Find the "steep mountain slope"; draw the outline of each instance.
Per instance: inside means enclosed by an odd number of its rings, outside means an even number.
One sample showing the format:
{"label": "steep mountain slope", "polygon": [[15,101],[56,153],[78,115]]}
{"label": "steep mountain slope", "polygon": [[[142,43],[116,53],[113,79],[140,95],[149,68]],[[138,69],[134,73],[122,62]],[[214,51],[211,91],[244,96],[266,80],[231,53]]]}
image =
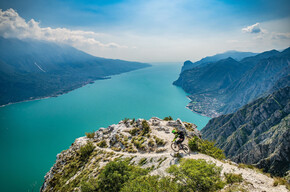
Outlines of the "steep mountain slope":
{"label": "steep mountain slope", "polygon": [[217,62],[211,64],[204,67],[197,67],[191,70],[188,70],[182,73],[177,81],[174,82],[174,85],[180,86],[187,92],[193,94],[216,91],[223,89],[229,86],[232,82],[236,80],[247,70],[247,66],[240,63],[233,59],[229,57],[229,58],[221,60]]}
{"label": "steep mountain slope", "polygon": [[[269,51],[250,57],[245,58],[238,62],[232,59],[221,60],[217,62],[209,64],[203,67],[198,67],[182,72],[177,80],[173,84],[182,87],[187,92],[191,94],[189,98],[193,101],[187,106],[192,110],[199,113],[214,117],[221,114],[230,113],[235,111],[242,106],[274,89],[274,85],[284,86],[289,85],[286,80],[290,72],[290,47],[281,52],[275,50]],[[222,69],[218,63],[227,61],[227,65],[224,65]]]}
{"label": "steep mountain slope", "polygon": [[181,72],[191,69],[197,66],[204,66],[210,63],[216,62],[220,60],[225,59],[229,57],[230,57],[238,61],[242,60],[243,58],[252,56],[256,55],[256,53],[248,52],[229,51],[228,51],[223,53],[217,54],[213,56],[206,57],[198,61],[193,63],[190,61],[185,61],[183,66]]}
{"label": "steep mountain slope", "polygon": [[[239,184],[239,188],[245,191],[253,191],[258,192],[262,191],[269,192],[279,191],[282,192],[287,191],[286,187],[281,185],[274,187],[273,184],[274,179],[254,170],[242,168],[236,164],[230,161],[221,161],[206,155],[195,153],[187,154],[181,153],[175,156],[170,146],[174,136],[171,132],[174,128],[185,131],[188,138],[199,134],[194,125],[180,121],[179,119],[175,121],[164,121],[155,117],[147,121],[142,119],[135,121],[129,120],[120,122],[116,125],[112,125],[107,128],[102,128],[95,132],[95,135],[90,138],[86,137],[79,138],[73,143],[69,149],[58,154],[56,162],[49,172],[45,175],[45,181],[40,191],[82,191],[87,188],[83,187],[85,182],[89,186],[97,185],[97,179],[100,173],[109,162],[116,160],[128,160],[131,165],[139,166],[149,171],[149,175],[167,176],[170,174],[166,171],[171,165],[180,165],[180,158],[187,159],[201,159],[213,163],[221,168],[221,175],[217,175],[223,177],[224,173],[229,173],[240,174],[244,181]],[[79,160],[83,150],[86,146],[90,146],[90,154]],[[150,126],[148,130],[150,135],[143,135],[146,125]],[[113,175],[115,180],[112,182],[120,182],[119,177]],[[109,174],[118,174],[118,171],[114,172],[111,167]],[[108,189],[110,190],[96,190],[99,191],[120,191],[118,190]],[[211,185],[205,181],[199,185]],[[176,189],[163,190],[166,191],[176,192]],[[133,191],[143,191],[135,187]],[[221,191],[229,191],[226,188],[231,186],[231,184]],[[105,184],[109,185],[110,180],[106,180]],[[127,173],[121,172],[120,176]],[[148,187],[144,191],[149,191]],[[94,190],[84,190],[88,192]],[[132,179],[131,177],[125,180]],[[138,143],[141,143],[140,147]]]}
{"label": "steep mountain slope", "polygon": [[240,80],[234,83],[228,87],[224,94],[228,96],[223,102],[228,104],[222,109],[223,113],[227,113],[232,112],[236,109],[242,106],[252,100],[260,96],[264,93],[269,90],[274,86],[276,82],[290,73],[290,50],[289,48],[281,53],[277,53],[273,56],[266,59],[262,59],[251,69],[245,74],[243,76]]}
{"label": "steep mountain slope", "polygon": [[236,162],[240,163],[255,164],[266,171],[276,175],[284,175],[290,168],[290,91],[290,87],[288,86],[277,91],[263,98],[258,99],[246,105],[235,113],[230,114],[211,119],[207,125],[202,130],[203,138],[216,141],[216,145],[224,150],[227,157]]}
{"label": "steep mountain slope", "polygon": [[130,62],[119,60],[108,59],[95,57],[78,50],[69,46],[34,40],[29,40],[7,39],[0,37],[0,84],[1,88],[0,95],[0,105],[8,104],[9,103],[61,94],[74,89],[98,79],[106,78],[111,75],[117,74],[150,66],[146,64],[135,62]]}

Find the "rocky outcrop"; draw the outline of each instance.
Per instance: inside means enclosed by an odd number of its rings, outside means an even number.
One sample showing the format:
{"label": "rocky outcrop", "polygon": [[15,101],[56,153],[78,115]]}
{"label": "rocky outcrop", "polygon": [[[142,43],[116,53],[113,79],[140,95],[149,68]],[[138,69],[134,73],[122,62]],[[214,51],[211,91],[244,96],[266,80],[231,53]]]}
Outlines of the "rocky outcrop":
{"label": "rocky outcrop", "polygon": [[[184,131],[187,138],[191,138],[194,136],[202,137],[195,124],[183,122],[179,119],[175,121],[165,121],[155,117],[154,117],[147,121],[143,119],[131,120],[124,120],[116,124],[111,125],[106,128],[101,128],[93,134],[90,138],[84,137],[79,138],[73,143],[69,149],[64,151],[57,155],[57,159],[56,162],[49,172],[45,175],[45,181],[40,191],[55,191],[55,181],[65,178],[66,182],[63,184],[68,185],[73,180],[79,179],[85,170],[89,171],[91,176],[96,176],[101,167],[103,167],[109,161],[121,156],[124,158],[128,157],[131,158],[136,155],[141,156],[134,159],[137,163],[143,156],[148,158],[152,156],[157,161],[166,154],[170,156],[169,152],[171,143],[175,136],[170,132],[174,129]],[[88,143],[92,143],[92,145],[96,147],[91,158],[84,162],[76,161],[79,157],[81,147],[85,146]],[[160,167],[153,171],[157,172]],[[66,175],[67,171],[70,174]]]}
{"label": "rocky outcrop", "polygon": [[[174,156],[170,146],[175,135],[169,133],[174,129],[183,130],[187,136],[185,142],[194,135],[200,136],[200,132],[196,129],[196,125],[186,122],[182,122],[179,118],[175,121],[165,121],[155,117],[147,121],[143,119],[133,120],[126,119],[115,125],[112,125],[107,128],[102,128],[95,132],[95,134],[90,135],[76,139],[69,149],[64,151],[57,155],[57,159],[54,165],[46,175],[41,191],[82,191],[80,185],[84,182],[93,182],[98,176],[103,167],[109,162],[118,159],[126,159],[131,164],[138,165],[145,169],[150,170],[150,175],[167,176],[169,173],[165,170],[172,165],[179,164],[179,158],[202,159],[213,163],[222,168],[221,177],[225,173],[230,173],[241,174],[245,181],[240,184],[240,188],[250,191],[258,192],[262,191],[269,192],[279,191],[280,192],[287,192],[286,187],[281,185],[273,187],[273,179],[254,170],[242,168],[236,164],[228,160],[220,161],[204,154],[193,153],[187,154],[181,153],[177,156]],[[90,151],[90,154],[82,158],[84,152]],[[227,188],[221,191],[228,191]],[[146,147],[141,147],[143,145]]]}
{"label": "rocky outcrop", "polygon": [[202,130],[203,138],[216,141],[216,145],[224,150],[227,157],[234,161],[239,163],[254,164],[268,172],[273,174],[283,176],[290,168],[290,104],[290,86],[279,90],[263,98],[258,99],[251,103],[246,105],[235,113],[230,114],[211,119],[207,125]]}
{"label": "rocky outcrop", "polygon": [[[69,149],[64,151],[57,155],[57,159],[54,165],[46,175],[45,180],[40,191],[82,191],[81,187],[82,182],[93,182],[98,176],[105,165],[109,162],[118,159],[125,159],[131,164],[138,165],[145,169],[150,170],[150,175],[168,176],[166,169],[175,164],[179,164],[179,158],[202,159],[215,164],[222,168],[221,177],[225,173],[230,173],[241,174],[244,180],[238,188],[245,190],[259,192],[261,191],[270,192],[278,191],[283,192],[287,191],[286,187],[281,185],[273,187],[273,179],[254,170],[243,168],[228,160],[220,161],[204,154],[192,153],[188,154],[180,153],[175,157],[170,147],[174,134],[169,134],[174,129],[183,130],[187,136],[185,143],[187,143],[187,139],[194,135],[200,136],[200,132],[196,129],[196,125],[187,122],[183,122],[179,119],[175,121],[165,121],[155,117],[147,121],[143,119],[133,120],[124,120],[115,125],[112,125],[107,128],[102,128],[95,132],[95,134],[89,135],[76,139]],[[138,141],[146,147],[136,147],[134,141]],[[134,150],[129,151],[130,144],[134,145]],[[84,158],[83,153],[91,152]],[[231,186],[227,186],[221,191],[228,191],[226,188]]]}

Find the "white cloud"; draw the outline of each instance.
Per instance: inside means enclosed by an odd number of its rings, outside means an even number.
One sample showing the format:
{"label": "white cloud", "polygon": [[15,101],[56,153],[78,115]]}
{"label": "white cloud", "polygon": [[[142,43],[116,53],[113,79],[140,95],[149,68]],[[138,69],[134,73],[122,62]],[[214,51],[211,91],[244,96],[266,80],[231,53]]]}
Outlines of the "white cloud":
{"label": "white cloud", "polygon": [[10,8],[5,11],[0,10],[0,36],[7,38],[16,38],[23,39],[28,38],[42,40],[51,41],[59,43],[63,43],[71,45],[77,47],[91,46],[95,46],[105,48],[127,48],[126,46],[122,46],[116,43],[103,43],[97,40],[99,34],[91,31],[72,30],[65,28],[54,28],[48,27],[44,28],[40,27],[40,23],[32,19],[27,22],[21,17],[19,15],[15,10]]}
{"label": "white cloud", "polygon": [[289,41],[290,37],[290,33],[281,33],[273,32],[272,35],[272,39],[283,39],[281,40],[285,39],[284,40],[288,39]]}
{"label": "white cloud", "polygon": [[266,33],[266,30],[261,28],[260,25],[260,23],[257,23],[250,26],[246,26],[248,27],[242,28],[242,30],[243,32],[256,34],[259,33]]}

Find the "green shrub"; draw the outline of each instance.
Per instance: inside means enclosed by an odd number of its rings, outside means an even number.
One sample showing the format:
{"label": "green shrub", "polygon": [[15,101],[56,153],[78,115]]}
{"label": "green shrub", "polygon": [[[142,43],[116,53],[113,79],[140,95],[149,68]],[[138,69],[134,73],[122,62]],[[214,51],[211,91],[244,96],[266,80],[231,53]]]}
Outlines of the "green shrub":
{"label": "green shrub", "polygon": [[134,117],[130,123],[132,126],[135,122],[135,119]]}
{"label": "green shrub", "polygon": [[166,177],[160,178],[161,177],[154,175],[156,176],[147,176],[137,177],[137,178],[133,180],[129,180],[124,186],[121,190],[121,192],[167,192],[178,192],[178,186],[175,182],[174,183],[170,177]]}
{"label": "green shrub", "polygon": [[121,151],[121,148],[119,147],[112,147],[111,149],[115,151]]}
{"label": "green shrub", "polygon": [[143,120],[142,123],[142,128],[143,128],[142,132],[142,136],[144,136],[144,135],[149,133],[150,131],[150,127],[146,120]]}
{"label": "green shrub", "polygon": [[224,174],[227,184],[240,183],[244,180],[243,179],[242,174],[226,173],[224,173]]}
{"label": "green shrub", "polygon": [[186,128],[186,130],[190,131],[194,131],[193,125],[190,123],[184,122],[184,124]]}
{"label": "green shrub", "polygon": [[170,116],[168,117],[166,117],[162,120],[169,121],[174,119]]}
{"label": "green shrub", "polygon": [[246,164],[240,163],[238,166],[238,168],[245,168],[243,169],[247,168],[255,170],[253,169],[259,169],[257,168],[253,165]]}
{"label": "green shrub", "polygon": [[274,179],[273,186],[284,185],[286,185],[286,187],[289,191],[290,189],[290,182],[289,184],[285,178],[278,177],[274,177]]}
{"label": "green shrub", "polygon": [[85,135],[86,133],[87,138],[94,138],[95,134],[94,130],[93,132],[89,133],[86,132]]}
{"label": "green shrub", "polygon": [[81,186],[81,191],[84,192],[92,192],[97,190],[97,181],[95,179],[91,179],[87,182],[82,182],[80,188]]}
{"label": "green shrub", "polygon": [[200,139],[196,136],[191,139],[190,138],[188,145],[189,143],[189,148],[193,151],[197,151],[221,160],[226,158],[225,157],[223,150],[218,148],[218,147],[213,146],[215,145],[215,143],[207,140],[204,140]]}
{"label": "green shrub", "polygon": [[106,140],[104,140],[100,141],[98,144],[97,142],[97,146],[101,147],[102,148],[106,148],[107,147],[107,143]]}
{"label": "green shrub", "polygon": [[122,121],[126,124],[130,119],[128,118],[124,118]]}
{"label": "green shrub", "polygon": [[130,166],[128,161],[112,161],[107,164],[104,168],[99,175],[97,179],[97,186],[98,190],[95,191],[117,192],[123,187],[124,183],[128,181],[133,180],[138,177],[144,175],[145,175],[149,172],[147,170],[136,167],[136,166],[131,165]]}
{"label": "green shrub", "polygon": [[163,139],[159,138],[156,136],[154,136],[154,137],[156,144],[157,145],[161,145],[162,146],[166,144],[166,143]]}
{"label": "green shrub", "polygon": [[138,140],[134,140],[133,144],[134,142],[134,144],[137,149],[140,148],[141,144]]}
{"label": "green shrub", "polygon": [[140,166],[145,165],[147,162],[147,158],[144,158],[140,159],[140,160],[138,164]]}
{"label": "green shrub", "polygon": [[134,136],[138,133],[140,129],[138,128],[134,128],[128,132],[133,136]]}
{"label": "green shrub", "polygon": [[154,147],[155,142],[151,139],[148,141],[148,146],[150,147]]}
{"label": "green shrub", "polygon": [[94,149],[95,148],[91,142],[88,142],[86,145],[81,147],[79,151],[81,159],[84,160],[88,158],[90,156]]}
{"label": "green shrub", "polygon": [[196,152],[194,151],[199,151],[199,146],[201,142],[201,138],[200,140],[197,136],[194,136],[193,138],[189,140],[188,144],[191,151]]}
{"label": "green shrub", "polygon": [[172,174],[173,178],[179,185],[180,191],[190,191],[209,192],[218,190],[223,188],[225,184],[221,179],[220,175],[221,171],[221,167],[217,167],[216,165],[212,163],[208,163],[204,160],[198,159],[200,160],[189,159],[183,160],[185,159],[181,159],[180,162],[180,166],[174,165],[170,166],[167,171]]}
{"label": "green shrub", "polygon": [[144,151],[148,150],[147,149],[146,145],[141,145],[139,148],[140,150]]}

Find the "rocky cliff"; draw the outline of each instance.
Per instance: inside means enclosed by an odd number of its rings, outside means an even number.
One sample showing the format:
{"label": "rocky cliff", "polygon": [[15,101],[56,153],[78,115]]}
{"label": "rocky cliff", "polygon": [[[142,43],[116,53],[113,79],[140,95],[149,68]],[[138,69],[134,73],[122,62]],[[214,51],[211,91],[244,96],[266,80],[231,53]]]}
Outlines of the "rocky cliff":
{"label": "rocky cliff", "polygon": [[[288,191],[284,186],[280,185],[273,187],[274,180],[269,177],[254,170],[243,168],[236,164],[230,161],[221,161],[203,154],[193,153],[187,154],[181,153],[175,154],[170,147],[174,135],[170,133],[174,129],[183,130],[186,135],[186,144],[188,139],[195,136],[200,137],[200,133],[194,124],[189,123],[178,120],[165,121],[158,118],[152,118],[147,121],[142,119],[134,120],[130,120],[126,119],[115,125],[112,125],[107,128],[101,128],[94,133],[89,134],[85,137],[78,138],[69,149],[58,154],[56,162],[49,172],[45,175],[45,181],[40,191],[95,191],[84,187],[84,183],[88,186],[93,186],[108,163],[117,160],[126,159],[131,165],[135,165],[149,171],[149,175],[167,176],[170,175],[166,170],[173,165],[179,165],[181,159],[202,159],[209,163],[212,163],[219,167],[221,171],[219,176],[223,177],[224,173],[229,173],[240,174],[243,180],[236,188],[240,190],[259,191]],[[228,188],[232,189],[232,185],[226,185],[222,191],[228,191]],[[165,191],[178,191],[173,188],[165,190],[163,185],[161,188]],[[151,191],[148,189],[142,188],[143,191]],[[119,178],[123,174],[113,176]],[[142,177],[141,182],[148,177]],[[109,171],[110,174],[118,174],[118,172],[114,173]],[[142,190],[134,188],[136,192]],[[120,182],[118,179],[114,182]],[[108,181],[102,184],[108,184]]]}
{"label": "rocky cliff", "polygon": [[216,141],[216,145],[224,150],[227,157],[238,163],[254,164],[268,172],[273,174],[283,176],[290,168],[290,87],[288,86],[277,91],[265,97],[256,100],[246,105],[236,112],[226,115],[222,115],[216,118],[211,119],[207,125],[202,130],[203,138]]}
{"label": "rocky cliff", "polygon": [[220,115],[234,112],[241,107],[259,97],[260,97],[274,89],[276,85],[283,86],[290,86],[289,81],[285,81],[290,72],[290,47],[281,52],[275,50],[269,51],[237,61],[231,58],[225,59],[210,63],[202,67],[197,66],[189,70],[183,71],[178,79],[173,84],[183,88],[186,92],[191,93],[189,97],[192,101],[188,106],[191,110],[208,116],[215,117]]}

